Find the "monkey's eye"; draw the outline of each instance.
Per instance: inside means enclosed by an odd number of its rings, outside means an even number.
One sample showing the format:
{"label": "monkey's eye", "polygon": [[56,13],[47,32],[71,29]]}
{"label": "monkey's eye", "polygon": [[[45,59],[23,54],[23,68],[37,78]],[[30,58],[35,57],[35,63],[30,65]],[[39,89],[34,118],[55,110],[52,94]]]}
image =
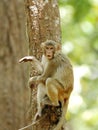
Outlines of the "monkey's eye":
{"label": "monkey's eye", "polygon": [[46,46],[46,48],[45,46],[46,50],[54,50],[54,47],[52,46]]}
{"label": "monkey's eye", "polygon": [[48,49],[50,48],[46,46],[46,49]]}
{"label": "monkey's eye", "polygon": [[51,47],[49,48],[52,50],[55,48]]}

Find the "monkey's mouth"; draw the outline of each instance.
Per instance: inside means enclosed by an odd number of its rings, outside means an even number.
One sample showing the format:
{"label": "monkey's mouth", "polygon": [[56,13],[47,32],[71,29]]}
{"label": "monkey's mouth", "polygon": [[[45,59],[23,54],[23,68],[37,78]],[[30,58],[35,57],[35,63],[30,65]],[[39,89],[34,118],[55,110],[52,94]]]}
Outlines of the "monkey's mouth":
{"label": "monkey's mouth", "polygon": [[51,57],[51,55],[47,55],[47,57]]}
{"label": "monkey's mouth", "polygon": [[47,55],[47,58],[50,59],[52,58],[52,55]]}

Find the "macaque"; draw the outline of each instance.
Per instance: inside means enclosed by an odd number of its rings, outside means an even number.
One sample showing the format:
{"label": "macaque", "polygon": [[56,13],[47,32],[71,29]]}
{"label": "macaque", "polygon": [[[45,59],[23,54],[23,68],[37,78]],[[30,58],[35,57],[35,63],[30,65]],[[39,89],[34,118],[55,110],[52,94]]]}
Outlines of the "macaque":
{"label": "macaque", "polygon": [[[30,86],[36,79],[36,83],[38,84],[37,97],[37,102],[38,106],[37,107],[38,110],[36,114],[35,119],[35,121],[38,116],[41,116],[42,110],[44,105],[48,104],[49,105],[55,106],[59,106],[61,102],[62,111],[62,115],[55,129],[53,130],[57,130],[61,129],[62,126],[64,122],[65,114],[67,110],[68,103],[70,95],[73,89],[73,80],[74,82],[73,75],[73,71],[72,66],[69,60],[61,51],[61,45],[57,43],[56,42],[51,40],[47,40],[47,41],[42,43],[41,46],[43,53],[42,60],[40,64],[41,71],[41,75],[33,77],[30,78],[29,82]],[[33,58],[36,63],[38,63],[34,58]]]}

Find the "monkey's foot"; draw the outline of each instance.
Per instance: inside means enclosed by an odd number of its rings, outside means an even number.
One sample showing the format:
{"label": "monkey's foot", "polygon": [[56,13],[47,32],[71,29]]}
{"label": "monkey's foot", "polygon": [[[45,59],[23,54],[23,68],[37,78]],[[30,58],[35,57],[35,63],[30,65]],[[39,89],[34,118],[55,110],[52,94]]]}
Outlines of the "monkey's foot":
{"label": "monkey's foot", "polygon": [[34,122],[40,118],[41,116],[42,115],[37,112],[34,118],[33,122]]}
{"label": "monkey's foot", "polygon": [[41,103],[43,105],[41,106],[48,105],[52,106],[52,102],[50,101],[48,97],[45,97],[42,101]]}

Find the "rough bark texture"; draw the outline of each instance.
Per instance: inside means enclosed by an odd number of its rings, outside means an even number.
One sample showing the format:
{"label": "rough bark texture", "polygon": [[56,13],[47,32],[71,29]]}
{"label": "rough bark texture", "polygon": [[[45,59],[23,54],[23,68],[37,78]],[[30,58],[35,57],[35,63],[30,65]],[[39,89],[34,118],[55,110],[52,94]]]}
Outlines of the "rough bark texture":
{"label": "rough bark texture", "polygon": [[3,130],[16,130],[19,128],[20,128],[26,124],[25,117],[26,110],[28,105],[27,101],[28,97],[26,85],[27,85],[27,70],[25,66],[21,65],[19,65],[18,60],[26,54],[27,46],[26,48],[25,29],[25,12],[23,6],[24,8],[24,1],[16,0],[9,0],[11,1],[4,0],[0,0],[0,129]]}
{"label": "rough bark texture", "polygon": [[[48,39],[49,41],[50,39],[56,41],[60,43],[61,41],[61,35],[60,24],[60,20],[58,6],[57,0],[25,0],[26,13],[27,17],[27,28],[29,44],[29,55],[33,55],[37,57],[40,60],[42,53],[40,47],[40,43]],[[60,108],[48,107],[46,107],[43,112],[43,117],[46,113],[47,115],[44,119],[36,124],[37,125],[32,126],[32,130],[52,130],[54,126],[58,120],[59,119],[55,119],[55,114],[56,115],[57,115],[56,117],[59,117],[61,112],[60,113]],[[31,119],[32,121],[34,117],[36,112],[36,91],[37,91],[36,87],[33,86],[31,89],[31,109],[30,109],[32,113],[32,119]],[[31,69],[30,72],[30,76],[34,76],[35,75],[33,69]],[[29,128],[28,130],[30,130]]]}

